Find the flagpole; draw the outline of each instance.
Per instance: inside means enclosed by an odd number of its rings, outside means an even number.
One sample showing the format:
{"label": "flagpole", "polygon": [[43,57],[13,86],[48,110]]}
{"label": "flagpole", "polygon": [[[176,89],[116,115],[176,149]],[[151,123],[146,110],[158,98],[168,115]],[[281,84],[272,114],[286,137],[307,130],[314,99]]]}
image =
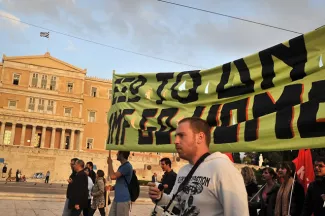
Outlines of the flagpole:
{"label": "flagpole", "polygon": [[292,200],[292,196],[295,182],[296,176],[296,171],[294,174],[293,184],[292,185],[290,197],[288,211],[288,216],[290,216],[291,204]]}
{"label": "flagpole", "polygon": [[[49,52],[49,46],[50,34],[48,36],[47,48],[47,52]],[[49,33],[50,33],[50,32],[49,31]]]}
{"label": "flagpole", "polygon": [[[108,212],[108,203],[109,195],[110,191],[109,191],[107,192],[106,193],[106,212]],[[107,177],[109,185],[111,186],[112,182],[111,178],[110,177],[110,173],[109,164],[108,166],[108,177]],[[115,74],[115,70],[113,70],[113,71],[112,82]],[[109,158],[111,158],[111,150],[109,150]],[[113,101],[113,98],[110,99]]]}

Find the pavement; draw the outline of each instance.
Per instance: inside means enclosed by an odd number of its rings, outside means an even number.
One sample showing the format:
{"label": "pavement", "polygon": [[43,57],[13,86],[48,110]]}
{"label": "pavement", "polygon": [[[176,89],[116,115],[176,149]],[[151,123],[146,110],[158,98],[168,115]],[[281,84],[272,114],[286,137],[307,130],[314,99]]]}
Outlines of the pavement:
{"label": "pavement", "polygon": [[[49,202],[45,201],[40,201],[18,200],[12,200],[0,199],[0,215],[3,216],[62,216],[62,211],[64,206],[64,202],[57,202],[53,201]],[[154,206],[153,204],[144,204],[134,203],[132,206],[132,210],[129,216],[149,216]],[[101,216],[97,210],[94,216]],[[105,214],[108,215],[108,210]]]}
{"label": "pavement", "polygon": [[[31,182],[9,182],[5,183],[4,181],[0,181],[0,199],[4,198],[11,199],[21,199],[21,197],[30,200],[51,200],[60,201],[65,200],[66,191],[67,187],[67,184],[46,184],[42,182],[41,183]],[[146,202],[151,202],[148,197],[148,186],[140,186],[140,190],[139,201]],[[110,197],[114,197],[114,191],[110,193]]]}
{"label": "pavement", "polygon": [[[50,184],[46,184],[42,182],[8,182],[0,181],[0,215],[7,216],[61,216],[66,196],[67,184],[60,184],[56,183]],[[154,207],[154,205],[148,197],[148,186],[140,186],[140,195],[136,202],[132,204],[132,210],[129,216],[142,216],[149,215]],[[114,195],[113,191],[110,195],[112,201]],[[100,215],[98,211],[96,211],[96,216]]]}

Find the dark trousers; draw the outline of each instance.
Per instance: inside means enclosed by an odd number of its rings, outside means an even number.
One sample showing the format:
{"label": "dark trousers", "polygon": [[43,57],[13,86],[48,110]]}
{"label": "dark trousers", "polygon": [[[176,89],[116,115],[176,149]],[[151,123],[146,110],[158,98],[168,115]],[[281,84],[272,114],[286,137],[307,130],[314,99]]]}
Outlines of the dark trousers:
{"label": "dark trousers", "polygon": [[83,211],[83,216],[86,216],[91,215],[89,213],[91,209],[91,199],[88,199],[88,203],[87,208],[84,208]]}
{"label": "dark trousers", "polygon": [[[105,216],[105,208],[99,208],[99,211],[101,216]],[[89,216],[93,216],[96,210],[97,209],[94,209],[90,208],[89,215]]]}
{"label": "dark trousers", "polygon": [[49,176],[46,176],[45,183],[49,183]]}
{"label": "dark trousers", "polygon": [[76,210],[78,209],[73,208],[71,211],[71,212],[70,216],[80,216],[80,215],[82,211],[82,209]]}

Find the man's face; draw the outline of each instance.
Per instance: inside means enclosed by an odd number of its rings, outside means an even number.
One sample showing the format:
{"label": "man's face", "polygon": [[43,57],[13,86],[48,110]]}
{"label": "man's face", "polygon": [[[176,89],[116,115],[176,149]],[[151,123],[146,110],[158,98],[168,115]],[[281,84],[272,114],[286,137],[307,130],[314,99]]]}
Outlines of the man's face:
{"label": "man's face", "polygon": [[80,169],[80,165],[78,163],[74,163],[76,164],[73,166],[74,171],[78,172]]}
{"label": "man's face", "polygon": [[167,171],[167,166],[165,162],[166,161],[162,161],[160,164],[162,169],[164,172]]}
{"label": "man's face", "polygon": [[180,158],[187,160],[190,160],[195,154],[197,150],[197,144],[196,146],[197,136],[193,131],[191,127],[189,122],[184,122],[179,124],[176,130],[175,145],[175,147],[178,153]]}
{"label": "man's face", "polygon": [[315,175],[319,177],[321,177],[325,176],[325,166],[324,162],[321,162],[315,161],[314,167]]}
{"label": "man's face", "polygon": [[76,161],[71,160],[70,166],[72,170],[74,170],[75,162]]}
{"label": "man's face", "polygon": [[86,164],[87,168],[89,168],[91,171],[92,169],[90,164]]}
{"label": "man's face", "polygon": [[117,160],[120,161],[122,160],[122,155],[118,150],[117,156]]}

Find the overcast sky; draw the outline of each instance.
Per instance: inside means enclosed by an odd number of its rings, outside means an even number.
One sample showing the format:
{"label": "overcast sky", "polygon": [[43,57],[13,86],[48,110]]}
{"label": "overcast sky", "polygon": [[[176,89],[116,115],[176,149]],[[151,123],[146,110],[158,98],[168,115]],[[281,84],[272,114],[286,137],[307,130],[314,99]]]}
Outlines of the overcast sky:
{"label": "overcast sky", "polygon": [[[31,55],[37,55],[44,54],[49,49],[51,55],[62,60],[81,68],[87,68],[89,76],[95,76],[105,78],[111,78],[113,68],[117,73],[138,72],[173,72],[199,69],[194,67],[161,61],[117,50],[72,38],[51,32],[50,41],[39,36],[40,31],[44,30],[20,23],[1,17],[5,16],[61,32],[119,48],[174,61],[203,68],[210,68],[254,53],[258,51],[295,37],[297,34],[206,13],[163,3],[155,0],[99,0],[93,1],[83,0],[0,0],[0,53],[8,56]],[[170,0],[173,2],[255,21],[304,33],[311,31],[325,24],[325,0],[194,0]]]}

